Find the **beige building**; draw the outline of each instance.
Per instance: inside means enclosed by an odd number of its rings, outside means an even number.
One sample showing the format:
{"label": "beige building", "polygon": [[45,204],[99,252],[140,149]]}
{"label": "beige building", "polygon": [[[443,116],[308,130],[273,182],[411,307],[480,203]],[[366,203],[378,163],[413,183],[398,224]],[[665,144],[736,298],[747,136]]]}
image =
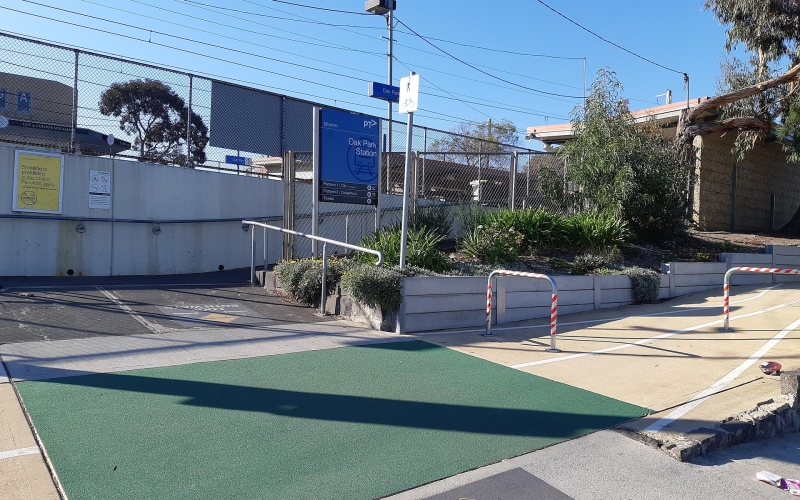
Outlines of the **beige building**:
{"label": "beige building", "polygon": [[[753,150],[749,151],[743,161],[737,162],[731,151],[736,135],[736,131],[730,131],[725,134],[713,134],[695,139],[695,145],[698,149],[696,169],[696,180],[692,190],[693,219],[700,230],[745,231],[761,232],[780,228],[790,220],[800,205],[800,165],[789,163],[773,133],[764,140],[759,140]],[[643,122],[651,117],[657,120],[666,136],[674,138],[680,112],[687,107],[686,100],[636,111],[632,113],[636,121]],[[527,138],[541,141],[547,151],[574,138],[571,124],[562,124],[527,127]],[[711,122],[719,116],[712,110],[703,114],[700,119]],[[691,99],[689,106],[693,107],[707,98]]]}
{"label": "beige building", "polygon": [[[131,148],[130,142],[113,138],[113,134],[106,134],[82,127],[77,123],[73,131],[73,101],[75,96],[73,87],[56,81],[8,73],[0,72],[0,142],[30,146],[44,147],[69,152],[71,144],[83,154],[96,155],[117,154]],[[119,127],[110,126],[112,130]]]}

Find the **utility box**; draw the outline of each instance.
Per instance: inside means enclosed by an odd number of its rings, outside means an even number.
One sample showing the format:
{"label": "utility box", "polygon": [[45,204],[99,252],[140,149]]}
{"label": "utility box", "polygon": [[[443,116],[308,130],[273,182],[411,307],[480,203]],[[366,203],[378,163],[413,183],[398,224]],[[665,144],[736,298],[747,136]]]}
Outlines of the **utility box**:
{"label": "utility box", "polygon": [[396,0],[368,0],[365,4],[365,10],[374,14],[382,15],[387,13],[396,9]]}

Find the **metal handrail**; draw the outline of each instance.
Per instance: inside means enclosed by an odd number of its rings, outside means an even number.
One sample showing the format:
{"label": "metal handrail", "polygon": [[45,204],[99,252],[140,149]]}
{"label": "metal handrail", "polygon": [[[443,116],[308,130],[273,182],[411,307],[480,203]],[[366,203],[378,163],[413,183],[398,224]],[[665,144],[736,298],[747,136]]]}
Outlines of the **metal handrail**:
{"label": "metal handrail", "polygon": [[550,330],[551,338],[550,347],[545,350],[549,352],[562,352],[556,346],[557,320],[557,299],[558,295],[557,286],[553,278],[543,274],[503,270],[496,270],[491,272],[488,279],[487,294],[487,315],[486,332],[482,336],[492,336],[491,329],[492,289],[492,280],[495,275],[502,275],[524,277],[548,280],[552,288],[550,318]]}
{"label": "metal handrail", "polygon": [[729,302],[730,276],[735,272],[751,272],[790,275],[796,275],[800,274],[800,270],[796,269],[764,268],[748,267],[734,267],[727,271],[724,277],[723,300],[723,327],[718,330],[728,332],[733,331],[729,326]]}
{"label": "metal handrail", "polygon": [[[255,221],[247,220],[243,220],[241,224],[256,227],[262,227],[264,230],[264,263],[265,273],[267,268],[268,246],[268,230],[271,230],[303,237],[323,243],[322,258],[323,263],[322,272],[322,289],[320,309],[320,315],[324,316],[327,296],[327,246],[329,243],[333,245],[375,255],[379,258],[375,266],[382,266],[384,259],[382,253],[379,251],[339,241],[282,228]],[[251,285],[255,285],[255,231],[251,231],[251,268],[250,281]]]}

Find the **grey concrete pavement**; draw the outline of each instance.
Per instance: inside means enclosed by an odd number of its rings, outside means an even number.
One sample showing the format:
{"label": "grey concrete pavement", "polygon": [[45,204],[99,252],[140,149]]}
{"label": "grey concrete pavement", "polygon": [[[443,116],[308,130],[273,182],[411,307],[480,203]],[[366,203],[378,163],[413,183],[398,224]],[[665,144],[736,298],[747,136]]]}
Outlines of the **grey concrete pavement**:
{"label": "grey concrete pavement", "polygon": [[[788,478],[800,478],[800,435],[793,435],[745,444],[698,459],[696,463],[679,463],[661,452],[612,431],[602,431],[581,438],[559,444],[552,447],[461,474],[386,498],[393,500],[415,500],[433,498],[437,500],[457,500],[464,498],[487,500],[492,497],[460,496],[471,491],[464,486],[519,468],[526,471],[566,496],[579,500],[672,500],[681,499],[704,500],[745,500],[792,499],[791,494],[755,480],[756,472],[767,470]],[[548,498],[545,494],[553,494],[543,486],[540,492],[528,490],[499,497],[503,500],[520,500]],[[524,477],[517,475],[511,481],[525,482]],[[515,491],[508,484],[507,491]]]}

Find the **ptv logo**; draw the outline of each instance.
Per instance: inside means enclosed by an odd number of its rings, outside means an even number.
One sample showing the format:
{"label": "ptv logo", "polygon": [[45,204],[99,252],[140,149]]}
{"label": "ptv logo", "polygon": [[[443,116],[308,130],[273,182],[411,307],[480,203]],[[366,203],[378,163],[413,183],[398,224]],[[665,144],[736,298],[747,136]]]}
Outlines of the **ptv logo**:
{"label": "ptv logo", "polygon": [[375,120],[374,119],[370,120],[365,120],[363,126],[366,128],[371,128],[377,125],[379,123]]}

